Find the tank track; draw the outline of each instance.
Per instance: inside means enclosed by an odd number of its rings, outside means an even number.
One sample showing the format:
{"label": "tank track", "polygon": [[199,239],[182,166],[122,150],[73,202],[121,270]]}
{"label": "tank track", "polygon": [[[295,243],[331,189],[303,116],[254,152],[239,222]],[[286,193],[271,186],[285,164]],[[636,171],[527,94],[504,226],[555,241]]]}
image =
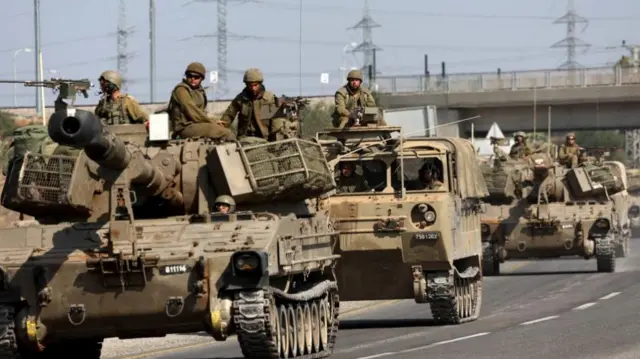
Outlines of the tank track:
{"label": "tank track", "polygon": [[100,359],[102,346],[102,341],[86,340],[71,340],[58,343],[52,343],[42,352],[34,353],[19,349],[15,328],[15,310],[12,306],[0,305],[0,359],[48,359],[59,358],[73,354],[84,359]]}
{"label": "tank track", "polygon": [[439,324],[460,324],[477,320],[480,314],[482,301],[483,279],[481,275],[476,275],[472,277],[460,277],[455,271],[454,274],[449,276],[437,275],[429,275],[427,283],[429,303],[433,319]]}
{"label": "tank track", "polygon": [[[329,357],[333,352],[339,326],[339,300],[337,282],[327,280],[317,284],[312,288],[303,292],[292,294],[286,293],[276,288],[270,287],[264,290],[246,291],[236,292],[232,308],[232,315],[236,333],[243,355],[247,358],[257,358],[274,359],[283,357],[305,359],[313,359]],[[281,330],[287,328],[286,333]],[[325,315],[321,314],[324,309]],[[288,323],[294,322],[293,326]],[[300,322],[305,325],[299,326]]]}
{"label": "tank track", "polygon": [[615,272],[616,264],[616,253],[615,243],[609,238],[603,238],[596,241],[595,252],[596,259],[597,263],[597,272],[611,273]]}

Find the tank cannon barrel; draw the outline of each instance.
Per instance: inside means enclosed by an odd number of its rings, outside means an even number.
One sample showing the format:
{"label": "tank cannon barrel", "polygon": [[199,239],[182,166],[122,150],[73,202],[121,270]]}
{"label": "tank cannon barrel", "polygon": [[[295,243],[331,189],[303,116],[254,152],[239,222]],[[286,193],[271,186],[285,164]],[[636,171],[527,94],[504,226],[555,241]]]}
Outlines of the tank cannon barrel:
{"label": "tank cannon barrel", "polygon": [[116,171],[126,170],[131,183],[144,186],[151,194],[158,194],[168,187],[167,178],[173,178],[179,171],[179,163],[172,157],[163,158],[163,166],[156,166],[153,160],[147,158],[139,148],[127,144],[121,139],[105,130],[100,120],[90,112],[76,109],[71,109],[64,111],[57,111],[50,118],[48,126],[49,135],[54,142],[75,148],[84,150],[86,156],[103,167]]}

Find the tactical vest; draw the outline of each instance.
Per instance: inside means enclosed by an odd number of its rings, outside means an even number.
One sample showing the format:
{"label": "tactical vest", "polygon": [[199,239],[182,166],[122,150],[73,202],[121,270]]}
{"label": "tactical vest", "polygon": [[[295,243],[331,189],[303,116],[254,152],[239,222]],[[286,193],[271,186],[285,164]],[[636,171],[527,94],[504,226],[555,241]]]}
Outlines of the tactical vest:
{"label": "tactical vest", "polygon": [[108,101],[105,97],[102,101],[102,105],[99,110],[97,114],[108,125],[115,125],[126,124],[130,123],[127,119],[124,107],[124,94],[117,99],[118,100],[112,101]]}
{"label": "tactical vest", "polygon": [[[185,128],[188,124],[186,123],[187,119],[185,119],[179,106],[173,99],[172,97],[168,105],[167,111],[169,115],[170,119],[170,129],[172,132],[177,130],[181,130]],[[180,82],[179,84],[175,86],[173,92],[176,88],[181,87],[187,89],[193,101],[197,103],[196,91],[199,91],[192,88],[184,82]],[[208,98],[205,90],[203,88],[202,94],[204,103],[203,107],[203,111],[205,111],[207,107],[208,103]],[[181,122],[180,125],[182,126],[176,126],[177,122]]]}

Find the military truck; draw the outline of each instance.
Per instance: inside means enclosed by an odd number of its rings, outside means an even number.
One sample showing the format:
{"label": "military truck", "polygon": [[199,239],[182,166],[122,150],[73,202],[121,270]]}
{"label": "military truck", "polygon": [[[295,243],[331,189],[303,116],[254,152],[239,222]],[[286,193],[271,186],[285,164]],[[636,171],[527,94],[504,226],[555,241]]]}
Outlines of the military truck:
{"label": "military truck", "polygon": [[[169,140],[167,115],[152,117],[148,135],[144,125],[124,125],[105,127],[90,112],[72,108],[55,112],[48,121],[49,136],[58,144],[80,149],[78,156],[44,155],[27,151],[21,160],[12,162],[2,196],[2,206],[33,216],[35,221],[18,223],[15,228],[0,229],[0,321],[4,358],[28,358],[43,354],[99,359],[102,339],[110,337],[126,338],[157,337],[172,333],[207,331],[216,340],[225,340],[235,332],[245,358],[320,358],[332,353],[338,329],[339,298],[333,269],[339,257],[334,249],[339,241],[327,209],[320,209],[318,198],[332,192],[336,184],[319,144],[295,138],[267,143],[229,142],[221,143],[208,139]],[[232,195],[236,205],[229,214],[216,211],[217,195]]]}
{"label": "military truck", "polygon": [[537,152],[526,158],[518,160],[500,160],[485,162],[481,167],[491,195],[484,199],[488,205],[487,211],[481,216],[484,252],[483,265],[485,275],[495,275],[500,273],[500,264],[509,259],[524,259],[557,258],[568,256],[579,256],[587,259],[596,258],[598,272],[615,272],[616,257],[625,257],[628,251],[630,234],[627,215],[628,199],[625,168],[623,164],[615,161],[606,161],[598,164],[586,163],[576,168],[567,168],[556,163],[547,152]]}
{"label": "military truck", "polygon": [[[401,127],[392,127],[370,124],[341,130],[331,129],[318,133],[317,138],[324,148],[329,163],[336,169],[338,189],[336,194],[323,201],[323,208],[330,208],[340,237],[338,252],[341,256],[337,269],[340,299],[352,301],[396,299],[413,299],[418,303],[428,303],[434,319],[441,324],[469,322],[478,318],[481,309],[483,280],[481,266],[480,214],[483,208],[481,199],[487,195],[487,188],[476,164],[474,148],[468,140],[457,138],[404,138]],[[426,187],[419,177],[429,168],[433,179],[438,178],[440,187]]]}

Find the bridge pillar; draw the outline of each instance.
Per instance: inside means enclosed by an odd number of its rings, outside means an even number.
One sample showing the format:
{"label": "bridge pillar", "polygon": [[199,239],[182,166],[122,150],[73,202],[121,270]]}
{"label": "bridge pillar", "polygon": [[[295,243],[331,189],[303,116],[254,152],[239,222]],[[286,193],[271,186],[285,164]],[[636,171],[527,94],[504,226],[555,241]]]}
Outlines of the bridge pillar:
{"label": "bridge pillar", "polygon": [[460,111],[456,109],[437,108],[438,126],[439,126],[436,130],[436,135],[439,137],[460,137],[460,134],[464,132],[461,129],[465,122],[456,122],[460,120]]}
{"label": "bridge pillar", "polygon": [[628,162],[632,168],[640,168],[640,129],[627,129],[625,132],[625,149],[627,157]]}

